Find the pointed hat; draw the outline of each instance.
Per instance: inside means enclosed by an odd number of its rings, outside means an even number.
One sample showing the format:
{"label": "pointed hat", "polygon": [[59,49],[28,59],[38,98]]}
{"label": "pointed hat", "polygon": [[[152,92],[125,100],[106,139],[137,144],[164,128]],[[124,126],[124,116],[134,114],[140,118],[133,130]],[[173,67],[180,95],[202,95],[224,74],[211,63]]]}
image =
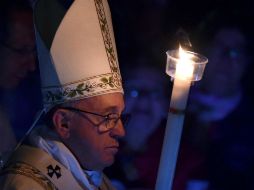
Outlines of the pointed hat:
{"label": "pointed hat", "polygon": [[109,7],[106,0],[81,0],[67,1],[63,4],[63,0],[38,0],[34,7],[34,11],[36,38],[41,78],[42,92],[44,107],[48,109],[57,104],[110,93],[118,92],[123,93],[116,49]]}

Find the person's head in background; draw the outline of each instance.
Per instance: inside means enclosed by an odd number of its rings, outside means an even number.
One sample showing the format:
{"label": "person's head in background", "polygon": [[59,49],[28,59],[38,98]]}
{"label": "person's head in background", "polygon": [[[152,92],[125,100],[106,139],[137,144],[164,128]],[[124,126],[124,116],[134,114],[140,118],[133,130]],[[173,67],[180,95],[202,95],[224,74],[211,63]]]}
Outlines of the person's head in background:
{"label": "person's head in background", "polygon": [[16,0],[10,1],[4,0],[6,1],[1,1],[0,8],[0,23],[1,27],[0,32],[0,71],[0,88],[8,88],[8,89],[16,87],[26,76],[28,72],[35,70],[35,41],[33,25],[32,7],[31,7],[29,2],[24,0]]}
{"label": "person's head in background", "polygon": [[146,60],[139,60],[139,65],[132,66],[131,68],[124,70],[123,76],[124,80],[126,109],[125,109],[127,113],[131,113],[131,118],[126,129],[126,135],[125,140],[130,149],[139,150],[147,141],[147,140],[151,135],[160,125],[162,121],[166,115],[168,104],[168,99],[167,92],[170,87],[166,85],[168,81],[164,70],[159,68],[154,65],[157,63],[150,63],[150,60],[144,59]]}
{"label": "person's head in background", "polygon": [[249,47],[248,35],[244,29],[243,22],[239,16],[231,15],[230,16],[218,14],[218,12],[213,12],[200,25],[198,33],[198,38],[200,41],[195,43],[203,43],[200,47],[204,50],[204,54],[207,56],[209,61],[206,67],[203,78],[199,83],[200,86],[204,93],[213,95],[219,98],[226,97],[224,98],[231,97],[240,92],[242,87],[242,79],[250,61],[250,57],[248,53]]}
{"label": "person's head in background", "polygon": [[218,11],[214,11],[208,15],[204,21],[199,26],[194,36],[193,45],[198,50],[194,50],[201,53],[208,57],[208,63],[204,72],[203,79],[195,83],[190,95],[190,103],[189,110],[194,113],[198,113],[199,120],[204,121],[217,121],[223,119],[234,110],[245,96],[244,85],[245,73],[247,72],[251,62],[249,50],[249,36],[242,21],[240,16],[228,15],[221,15],[222,13]]}

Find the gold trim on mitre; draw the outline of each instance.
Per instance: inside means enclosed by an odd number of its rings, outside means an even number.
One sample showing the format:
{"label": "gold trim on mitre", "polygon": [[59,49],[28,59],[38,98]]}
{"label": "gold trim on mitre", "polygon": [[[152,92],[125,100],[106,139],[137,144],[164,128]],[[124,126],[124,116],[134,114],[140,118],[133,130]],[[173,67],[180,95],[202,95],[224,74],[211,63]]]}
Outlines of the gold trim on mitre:
{"label": "gold trim on mitre", "polygon": [[[42,84],[42,91],[44,106],[49,107],[63,102],[77,100],[94,96],[117,92],[123,93],[122,83],[116,50],[115,42],[110,12],[108,4],[106,0],[75,0],[65,14],[59,26],[56,31],[50,50],[48,50],[38,30],[36,32]],[[51,1],[46,1],[50,4]]]}
{"label": "gold trim on mitre", "polygon": [[100,25],[103,38],[106,52],[107,52],[108,59],[110,64],[111,71],[114,72],[119,72],[118,64],[117,63],[117,59],[114,50],[111,38],[107,21],[103,5],[102,0],[95,0],[96,9]]}
{"label": "gold trim on mitre", "polygon": [[121,87],[121,76],[117,73],[108,73],[108,74],[97,76],[74,82],[75,83],[66,84],[60,87],[46,87],[42,89],[42,92],[44,100],[44,104],[60,103],[65,101],[68,100],[78,100],[86,97],[90,97],[99,95],[104,94],[108,92],[119,92],[119,88]]}

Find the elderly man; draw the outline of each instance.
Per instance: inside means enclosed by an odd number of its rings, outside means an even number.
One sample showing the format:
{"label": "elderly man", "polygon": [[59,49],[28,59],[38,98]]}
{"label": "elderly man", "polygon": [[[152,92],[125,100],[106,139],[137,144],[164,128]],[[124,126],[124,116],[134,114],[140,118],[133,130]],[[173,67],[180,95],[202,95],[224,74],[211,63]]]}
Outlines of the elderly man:
{"label": "elderly man", "polygon": [[79,190],[84,189],[88,190],[99,189],[114,189],[107,178],[103,175],[102,170],[114,162],[114,157],[119,147],[118,139],[126,134],[123,127],[124,122],[121,118],[124,107],[121,78],[117,59],[109,8],[106,0],[78,0],[65,2],[58,0],[39,0],[35,5],[35,21],[37,45],[40,66],[42,90],[44,106],[43,112],[47,113],[35,124],[35,128],[27,139],[27,143],[17,148],[1,173],[1,189],[25,190],[30,189],[42,190],[55,189],[68,190],[72,189]]}

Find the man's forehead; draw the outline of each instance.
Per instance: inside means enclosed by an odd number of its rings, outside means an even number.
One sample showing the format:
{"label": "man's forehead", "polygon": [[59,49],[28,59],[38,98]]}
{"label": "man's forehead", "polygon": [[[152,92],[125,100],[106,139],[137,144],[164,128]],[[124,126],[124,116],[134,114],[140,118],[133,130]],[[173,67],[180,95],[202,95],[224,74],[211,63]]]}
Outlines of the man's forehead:
{"label": "man's forehead", "polygon": [[95,110],[97,110],[101,112],[114,111],[122,111],[122,110],[124,107],[123,94],[121,93],[111,93],[109,94],[105,94],[87,98],[80,100],[78,100],[76,104],[79,108],[83,108],[89,111],[88,109]]}

